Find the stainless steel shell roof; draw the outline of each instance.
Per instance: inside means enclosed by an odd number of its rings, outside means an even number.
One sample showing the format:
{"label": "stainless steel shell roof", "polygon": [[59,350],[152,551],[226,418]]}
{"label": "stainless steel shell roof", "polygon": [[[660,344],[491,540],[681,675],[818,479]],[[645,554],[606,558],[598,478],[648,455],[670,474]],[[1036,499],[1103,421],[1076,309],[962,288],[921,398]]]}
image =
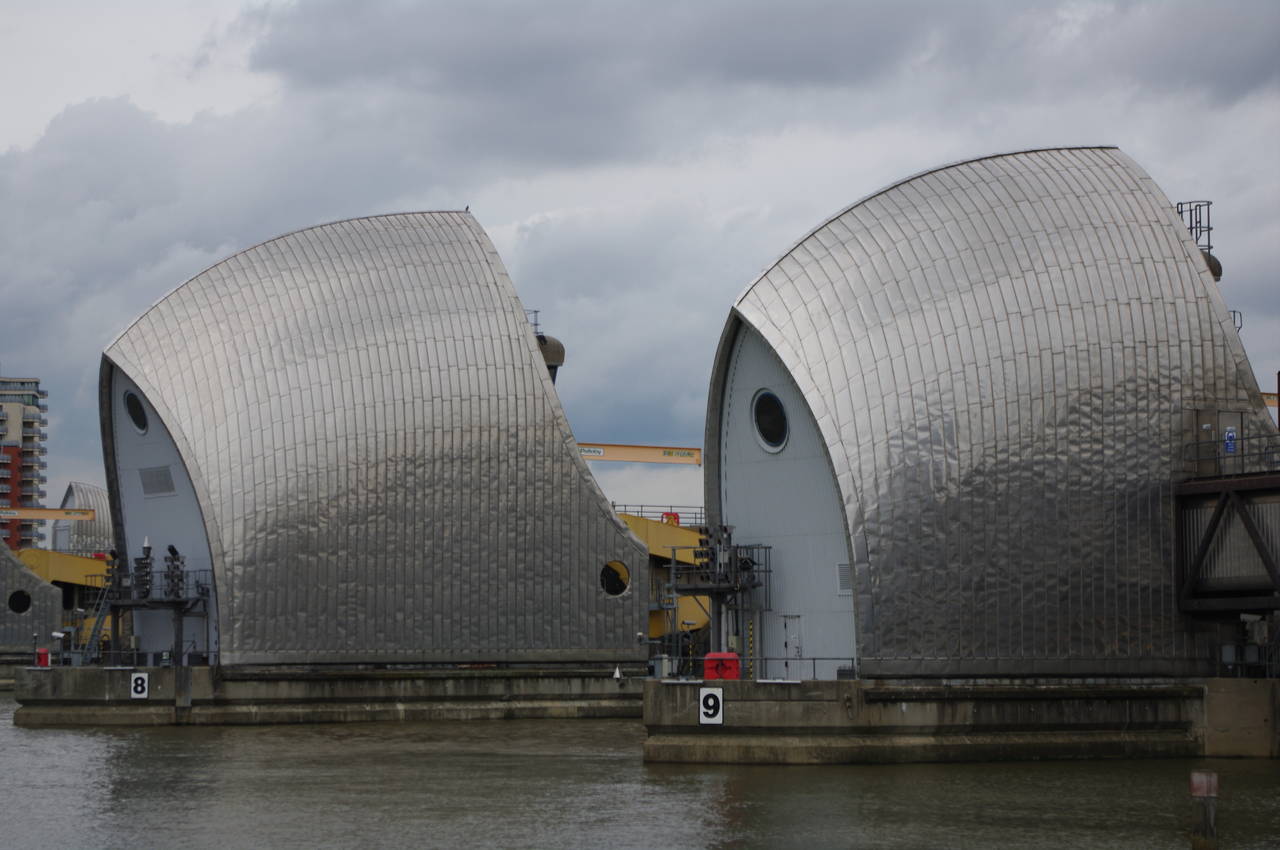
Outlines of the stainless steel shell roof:
{"label": "stainless steel shell roof", "polygon": [[108,552],[115,547],[109,498],[106,489],[82,482],[70,482],[59,507],[66,509],[94,509],[95,519],[77,521],[59,520],[54,523],[54,549],[72,554],[85,555]]}
{"label": "stainless steel shell roof", "polygon": [[[518,297],[490,240],[469,213],[439,212],[380,216],[333,223],[286,235],[237,254],[184,283],[137,320],[104,353],[103,386],[118,368],[139,386],[164,420],[191,475],[212,547],[223,663],[338,662],[380,660],[565,660],[630,658],[641,654],[634,636],[647,611],[646,551],[616,518],[579,455]],[[631,592],[606,598],[598,581],[603,565],[623,561],[634,578]]]}
{"label": "stainless steel shell roof", "polygon": [[709,400],[707,501],[713,519],[718,517],[720,394],[737,327],[750,325],[772,346],[803,392],[820,428],[843,499],[854,572],[858,642],[863,673],[1152,672],[1188,669],[1208,658],[1212,648],[1179,613],[1175,593],[1171,482],[1178,474],[1186,415],[1200,409],[1241,411],[1248,429],[1271,429],[1250,366],[1214,282],[1168,200],[1134,161],[1112,147],[1029,151],[974,160],[918,175],[862,200],[815,229],[747,288],[733,307],[717,356]]}

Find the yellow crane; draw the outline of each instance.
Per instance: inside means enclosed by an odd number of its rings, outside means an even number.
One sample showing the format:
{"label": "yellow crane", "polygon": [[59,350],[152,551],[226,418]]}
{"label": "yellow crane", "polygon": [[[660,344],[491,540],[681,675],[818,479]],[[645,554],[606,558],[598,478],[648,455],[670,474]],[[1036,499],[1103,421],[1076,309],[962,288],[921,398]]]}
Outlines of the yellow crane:
{"label": "yellow crane", "polygon": [[0,508],[0,520],[7,519],[55,520],[63,519],[79,521],[96,519],[96,512],[92,509],[59,509],[37,508]]}
{"label": "yellow crane", "polygon": [[578,446],[579,453],[584,459],[602,461],[688,464],[702,466],[702,449],[695,447],[675,447],[621,444],[588,443],[580,442]]}

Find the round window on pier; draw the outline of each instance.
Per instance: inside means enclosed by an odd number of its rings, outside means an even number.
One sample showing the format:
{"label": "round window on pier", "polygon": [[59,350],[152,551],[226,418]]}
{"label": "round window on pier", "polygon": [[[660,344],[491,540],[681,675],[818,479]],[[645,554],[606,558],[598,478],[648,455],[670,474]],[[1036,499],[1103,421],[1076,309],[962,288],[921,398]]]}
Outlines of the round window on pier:
{"label": "round window on pier", "polygon": [[148,420],[144,406],[138,396],[134,392],[130,391],[125,393],[124,400],[126,411],[135,428],[141,433],[146,433],[148,426]]}
{"label": "round window on pier", "polygon": [[602,569],[600,575],[600,584],[605,593],[610,596],[618,596],[622,594],[629,588],[630,580],[629,569],[621,561],[610,561]]}
{"label": "round window on pier", "polygon": [[11,611],[16,614],[23,614],[30,610],[32,601],[30,596],[26,591],[18,590],[10,594],[8,601],[8,606]]}
{"label": "round window on pier", "polygon": [[763,447],[769,452],[779,452],[786,444],[789,432],[786,412],[779,398],[769,390],[760,390],[755,395],[752,406],[752,414],[757,434]]}

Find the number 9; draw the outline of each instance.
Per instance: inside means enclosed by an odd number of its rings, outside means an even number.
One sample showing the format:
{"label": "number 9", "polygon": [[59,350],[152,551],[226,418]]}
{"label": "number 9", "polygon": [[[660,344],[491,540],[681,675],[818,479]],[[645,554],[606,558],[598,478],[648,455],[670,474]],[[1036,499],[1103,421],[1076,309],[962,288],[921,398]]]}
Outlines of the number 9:
{"label": "number 9", "polygon": [[703,696],[702,701],[703,715],[708,718],[712,718],[718,715],[720,711],[721,703],[720,699],[715,693],[708,693]]}

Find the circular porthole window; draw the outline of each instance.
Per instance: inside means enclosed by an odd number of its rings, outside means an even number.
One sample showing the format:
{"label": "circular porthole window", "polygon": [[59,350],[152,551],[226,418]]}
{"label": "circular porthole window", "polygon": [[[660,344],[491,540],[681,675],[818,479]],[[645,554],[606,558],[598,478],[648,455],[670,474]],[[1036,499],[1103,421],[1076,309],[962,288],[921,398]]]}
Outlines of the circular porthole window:
{"label": "circular porthole window", "polygon": [[124,394],[124,400],[126,411],[135,428],[141,433],[146,433],[148,426],[148,420],[144,406],[138,396],[133,391],[129,391]]}
{"label": "circular porthole window", "polygon": [[785,446],[789,433],[788,422],[786,412],[779,398],[769,390],[760,390],[755,395],[752,405],[752,415],[757,435],[766,451],[778,452]]}
{"label": "circular porthole window", "polygon": [[32,601],[30,596],[26,591],[18,590],[10,594],[8,601],[8,606],[11,611],[16,614],[23,614],[30,610]]}
{"label": "circular porthole window", "polygon": [[610,596],[618,596],[622,594],[629,588],[630,580],[630,574],[628,568],[621,561],[610,561],[602,569],[600,575],[600,584],[605,593]]}

